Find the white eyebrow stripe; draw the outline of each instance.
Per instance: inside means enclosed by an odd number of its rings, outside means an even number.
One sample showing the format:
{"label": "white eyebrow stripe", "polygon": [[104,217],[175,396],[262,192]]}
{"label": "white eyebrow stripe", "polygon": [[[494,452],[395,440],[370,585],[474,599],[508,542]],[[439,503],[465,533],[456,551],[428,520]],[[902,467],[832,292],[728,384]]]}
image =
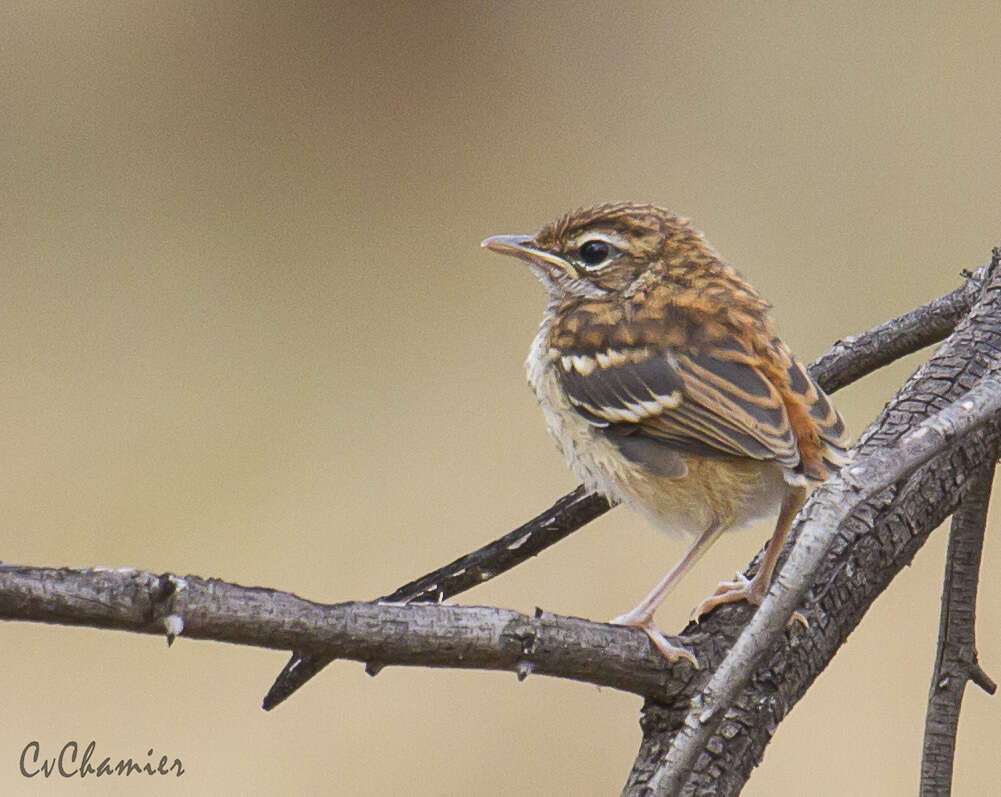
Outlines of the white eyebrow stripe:
{"label": "white eyebrow stripe", "polygon": [[627,240],[618,234],[610,232],[602,232],[588,231],[580,234],[575,237],[569,242],[572,249],[577,249],[584,241],[597,240],[601,240],[621,250],[625,250],[628,246]]}

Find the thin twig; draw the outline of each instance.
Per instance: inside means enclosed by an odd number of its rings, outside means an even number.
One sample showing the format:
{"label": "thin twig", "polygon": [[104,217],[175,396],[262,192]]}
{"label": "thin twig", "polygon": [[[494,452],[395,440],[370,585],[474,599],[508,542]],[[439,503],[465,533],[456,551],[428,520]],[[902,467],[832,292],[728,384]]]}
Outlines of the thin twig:
{"label": "thin twig", "polygon": [[[390,602],[441,602],[510,569],[568,536],[610,508],[608,500],[602,496],[588,493],[581,484],[575,490],[559,499],[553,506],[521,526],[489,544],[401,587],[378,600]],[[296,649],[262,701],[262,708],[270,710],[281,703],[333,660],[331,656],[313,655]]]}
{"label": "thin twig", "polygon": [[[964,271],[965,282],[962,286],[911,311],[859,334],[836,342],[830,351],[822,356],[810,366],[810,373],[827,392],[831,393],[870,373],[922,348],[945,339],[972,307],[979,295],[990,265],[980,266],[974,273]],[[842,356],[851,353],[849,358]]]}
{"label": "thin twig", "polygon": [[975,613],[980,564],[995,465],[991,463],[974,474],[970,480],[961,504],[952,520],[947,554],[937,652],[927,708],[921,770],[920,793],[922,797],[946,797],[950,794],[959,714],[966,683],[972,680],[993,695],[997,687],[979,666],[975,638]]}

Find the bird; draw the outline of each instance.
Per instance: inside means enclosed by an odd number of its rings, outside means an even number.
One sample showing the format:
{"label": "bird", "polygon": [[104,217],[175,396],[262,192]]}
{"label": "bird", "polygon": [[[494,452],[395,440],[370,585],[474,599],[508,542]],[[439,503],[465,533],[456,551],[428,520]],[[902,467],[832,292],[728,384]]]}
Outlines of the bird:
{"label": "bird", "polygon": [[610,621],[614,624],[640,628],[669,662],[685,659],[699,667],[693,652],[668,640],[653,622],[653,614],[669,592],[723,533],[775,515],[776,524],[757,573],[725,581],[693,611],[696,619],[720,604],[746,600],[759,606],[768,590],[777,559],[790,528],[811,487],[823,481],[847,461],[849,440],[843,419],[818,384],[777,335],[769,317],[770,307],[686,219],[653,204],[614,202],[571,211],[533,235],[494,235],[481,242],[486,249],[525,261],[548,291],[548,304],[526,361],[527,375],[552,437],[584,487],[637,510],[664,532],[693,538],[686,552],[636,607]]}

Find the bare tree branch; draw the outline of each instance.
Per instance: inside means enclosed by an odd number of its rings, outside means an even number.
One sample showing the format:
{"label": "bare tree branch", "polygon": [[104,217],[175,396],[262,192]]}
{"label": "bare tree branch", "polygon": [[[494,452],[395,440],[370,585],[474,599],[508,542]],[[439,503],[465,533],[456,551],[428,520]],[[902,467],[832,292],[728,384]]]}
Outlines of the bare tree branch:
{"label": "bare tree branch", "polygon": [[540,612],[534,618],[506,609],[428,604],[395,604],[360,602],[326,605],[310,602],[290,593],[193,576],[159,575],[136,569],[55,569],[0,564],[0,618],[92,627],[166,636],[169,642],[176,636],[277,649],[304,648],[366,663],[503,670],[515,672],[522,678],[530,672],[564,677],[664,699],[682,690],[692,668],[667,670],[663,659],[645,640],[623,627]]}
{"label": "bare tree branch", "polygon": [[982,549],[995,466],[991,464],[977,472],[971,480],[965,496],[952,521],[946,563],[938,646],[927,709],[921,769],[920,794],[924,797],[947,797],[951,792],[953,764],[960,708],[967,681],[972,680],[992,695],[997,687],[979,666],[975,638],[975,611]]}

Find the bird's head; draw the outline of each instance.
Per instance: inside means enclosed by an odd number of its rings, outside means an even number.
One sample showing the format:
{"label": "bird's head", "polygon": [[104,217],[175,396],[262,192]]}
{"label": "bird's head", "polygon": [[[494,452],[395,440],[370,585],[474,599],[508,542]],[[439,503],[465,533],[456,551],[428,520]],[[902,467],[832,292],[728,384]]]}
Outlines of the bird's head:
{"label": "bird's head", "polygon": [[590,297],[629,292],[639,285],[654,266],[661,266],[662,273],[717,259],[698,232],[688,226],[687,220],[653,205],[622,203],[612,203],[571,212],[534,235],[497,235],[483,240],[482,245],[493,251],[526,260],[554,298],[577,296]]}

